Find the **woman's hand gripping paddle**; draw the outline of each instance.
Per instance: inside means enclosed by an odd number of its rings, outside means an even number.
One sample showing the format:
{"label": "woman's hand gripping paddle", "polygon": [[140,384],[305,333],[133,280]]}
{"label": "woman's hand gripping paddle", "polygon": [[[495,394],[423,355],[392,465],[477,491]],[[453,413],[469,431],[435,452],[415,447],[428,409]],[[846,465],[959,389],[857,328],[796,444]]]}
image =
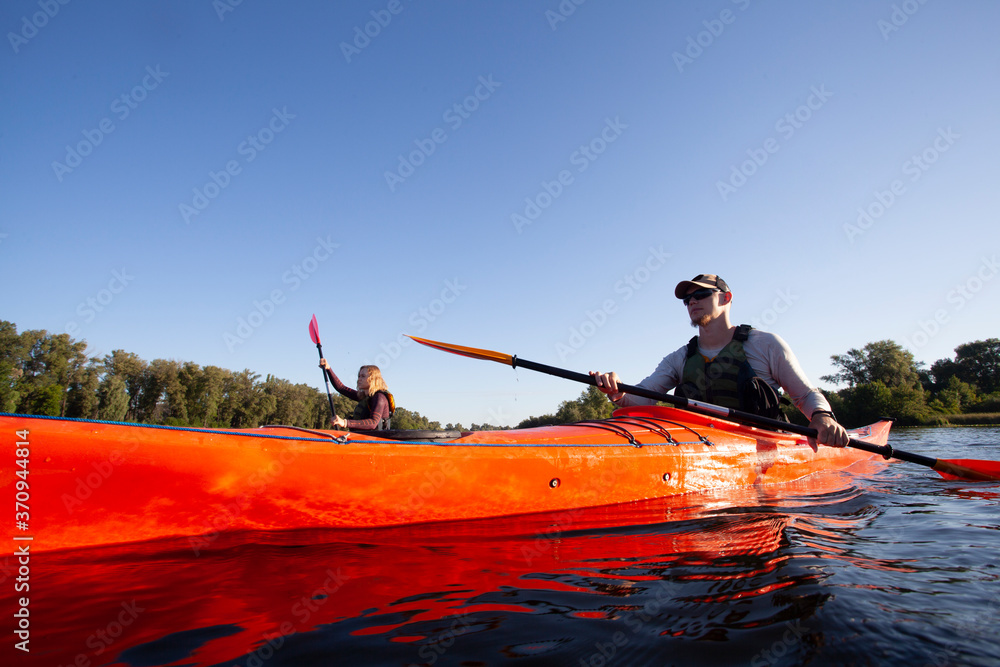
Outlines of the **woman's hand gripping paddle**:
{"label": "woman's hand gripping paddle", "polygon": [[[309,331],[311,339],[316,346],[321,360],[324,358],[322,350],[317,320],[314,313],[309,326]],[[328,375],[326,369],[322,369],[327,392],[329,405],[331,413],[331,418],[335,418],[336,415],[331,393]]]}

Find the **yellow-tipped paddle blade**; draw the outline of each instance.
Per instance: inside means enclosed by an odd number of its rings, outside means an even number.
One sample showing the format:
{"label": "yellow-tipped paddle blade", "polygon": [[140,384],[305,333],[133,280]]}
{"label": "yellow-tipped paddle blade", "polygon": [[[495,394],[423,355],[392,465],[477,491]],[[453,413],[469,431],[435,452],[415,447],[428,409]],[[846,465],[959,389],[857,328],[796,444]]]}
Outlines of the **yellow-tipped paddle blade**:
{"label": "yellow-tipped paddle blade", "polygon": [[513,366],[513,357],[510,355],[494,351],[463,346],[440,342],[409,335],[406,335],[411,339],[424,345],[444,351],[476,359],[489,360]]}

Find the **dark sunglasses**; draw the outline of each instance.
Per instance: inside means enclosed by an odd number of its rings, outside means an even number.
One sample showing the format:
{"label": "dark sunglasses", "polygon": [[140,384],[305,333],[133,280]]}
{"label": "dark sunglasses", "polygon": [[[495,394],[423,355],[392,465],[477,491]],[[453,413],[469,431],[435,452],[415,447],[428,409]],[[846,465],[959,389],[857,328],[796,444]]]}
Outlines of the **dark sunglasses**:
{"label": "dark sunglasses", "polygon": [[695,300],[701,300],[706,298],[715,292],[719,292],[722,290],[707,288],[701,288],[683,297],[682,301],[685,306],[689,305],[690,301]]}

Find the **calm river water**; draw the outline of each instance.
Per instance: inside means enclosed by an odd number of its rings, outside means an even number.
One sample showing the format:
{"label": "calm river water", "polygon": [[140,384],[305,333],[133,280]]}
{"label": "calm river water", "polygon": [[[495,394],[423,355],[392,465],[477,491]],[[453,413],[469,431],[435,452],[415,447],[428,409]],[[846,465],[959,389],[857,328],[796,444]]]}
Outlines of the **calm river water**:
{"label": "calm river water", "polygon": [[[1000,612],[1000,483],[947,482],[927,468],[896,462],[787,486],[524,518],[368,531],[323,531],[225,536],[197,556],[184,539],[42,555],[32,564],[32,653],[14,655],[19,665],[238,665],[242,667],[330,665],[835,665],[999,665]],[[1000,459],[1000,427],[896,430],[889,438],[894,447],[941,458]],[[3,651],[14,653],[9,633]]]}

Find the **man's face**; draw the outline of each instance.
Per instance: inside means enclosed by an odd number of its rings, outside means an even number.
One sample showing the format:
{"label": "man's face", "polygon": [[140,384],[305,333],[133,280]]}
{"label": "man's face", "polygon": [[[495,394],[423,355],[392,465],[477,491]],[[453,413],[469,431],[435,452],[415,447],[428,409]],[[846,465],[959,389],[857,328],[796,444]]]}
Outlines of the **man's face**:
{"label": "man's face", "polygon": [[718,290],[711,290],[707,288],[692,287],[685,293],[686,307],[693,326],[705,326],[723,312],[720,303],[720,297],[722,293]]}

